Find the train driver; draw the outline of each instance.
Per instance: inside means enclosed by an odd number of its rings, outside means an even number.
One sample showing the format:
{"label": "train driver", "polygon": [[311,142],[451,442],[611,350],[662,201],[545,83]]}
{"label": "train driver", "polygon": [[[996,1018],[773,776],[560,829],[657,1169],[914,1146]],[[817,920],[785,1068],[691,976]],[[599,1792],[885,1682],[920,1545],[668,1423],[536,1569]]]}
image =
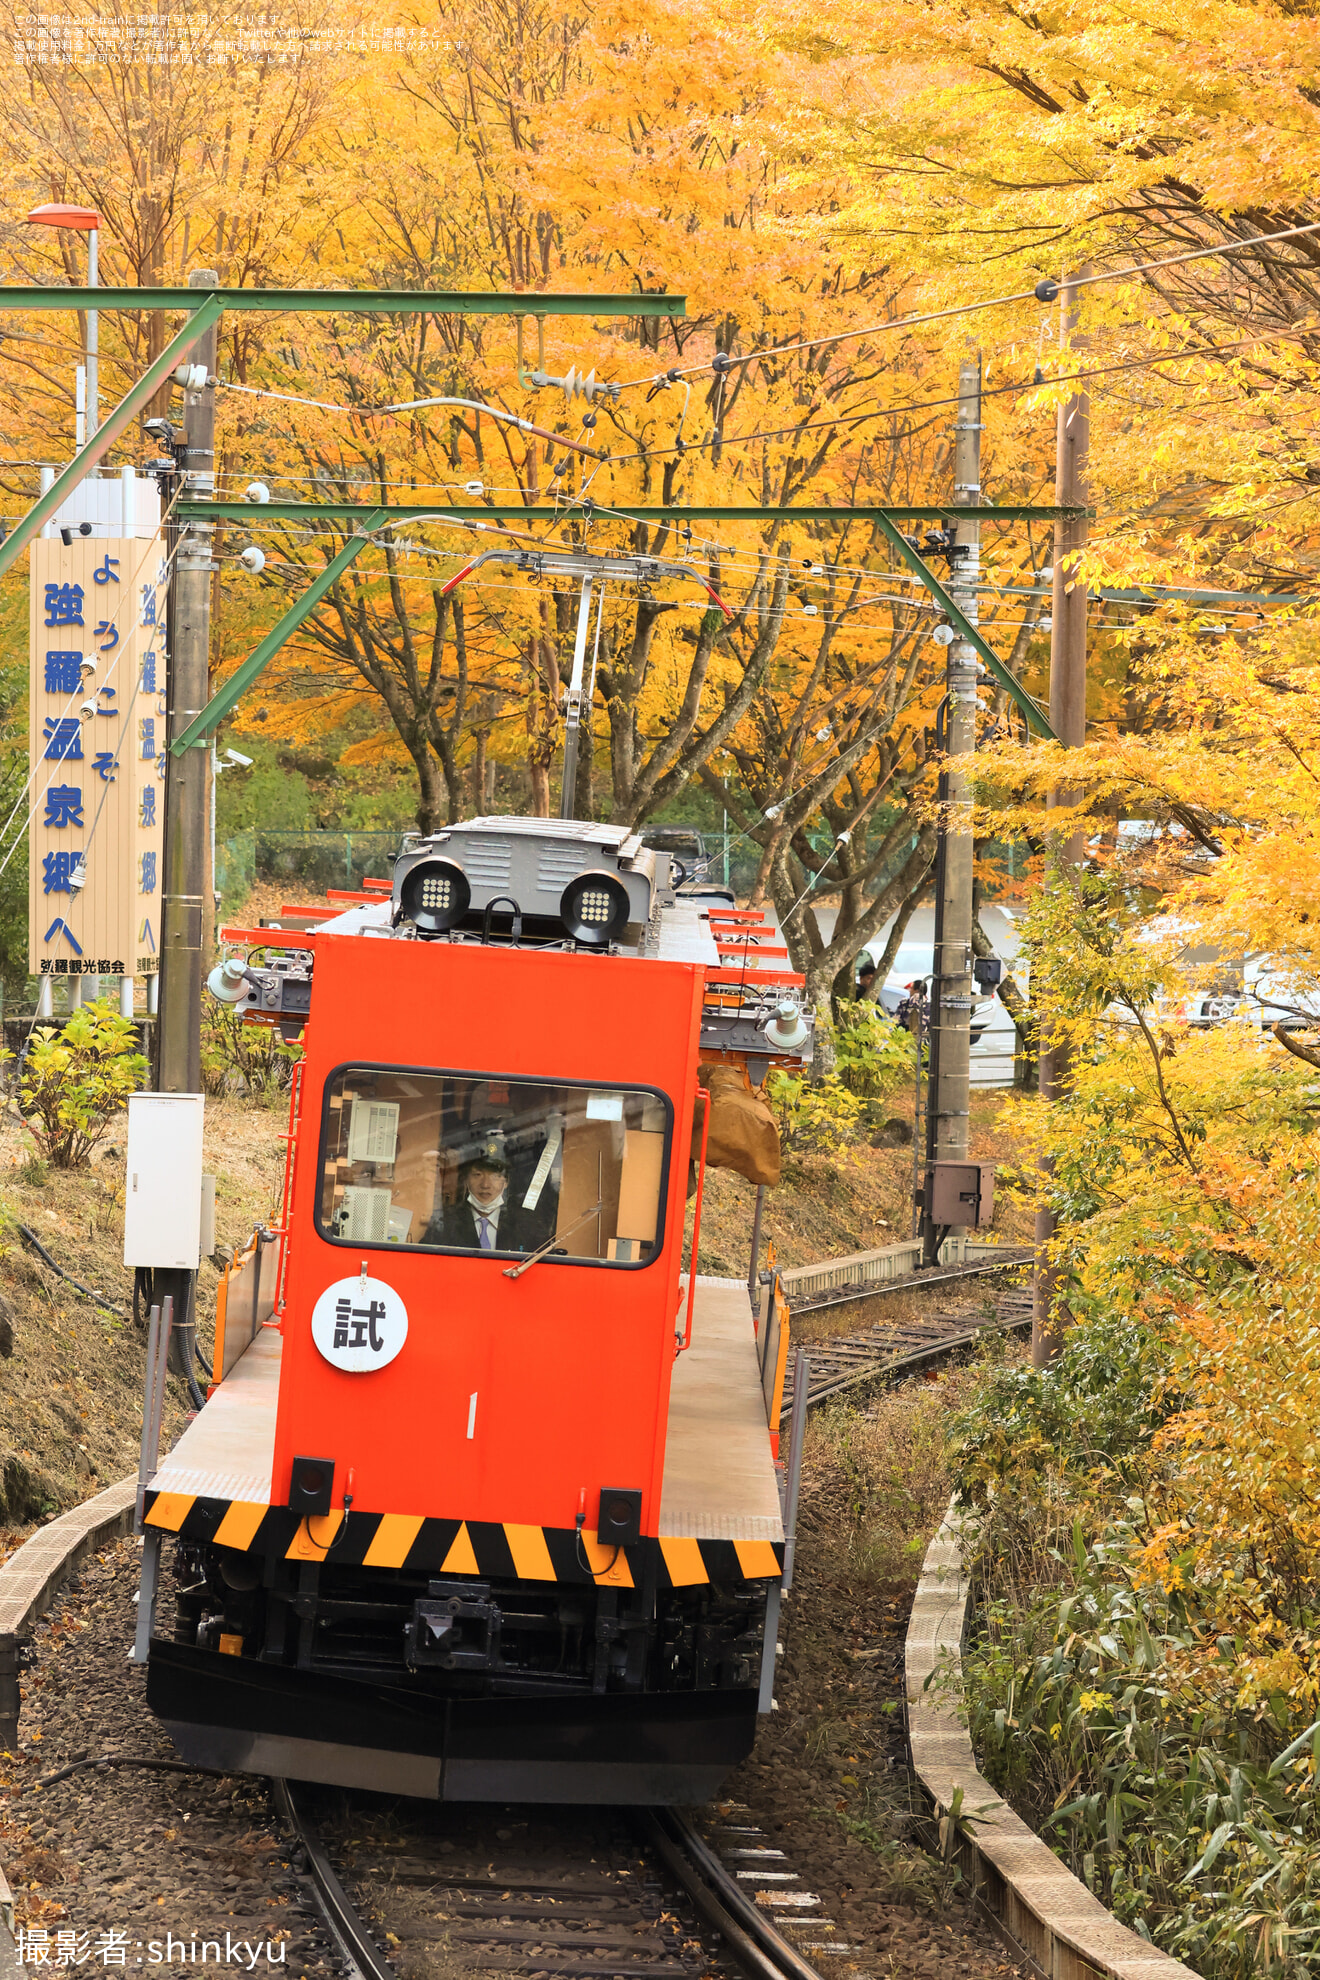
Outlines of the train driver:
{"label": "train driver", "polygon": [[509,1168],[502,1152],[487,1148],[460,1168],[458,1202],[436,1212],[427,1228],[422,1243],[446,1247],[521,1252],[535,1249],[544,1240],[540,1231],[521,1208],[510,1200],[508,1192]]}

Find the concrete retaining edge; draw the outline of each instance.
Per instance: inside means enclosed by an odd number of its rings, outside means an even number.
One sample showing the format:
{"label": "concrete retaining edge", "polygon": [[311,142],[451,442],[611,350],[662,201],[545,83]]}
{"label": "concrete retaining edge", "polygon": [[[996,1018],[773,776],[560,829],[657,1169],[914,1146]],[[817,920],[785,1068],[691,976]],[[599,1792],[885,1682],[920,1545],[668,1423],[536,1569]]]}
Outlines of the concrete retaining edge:
{"label": "concrete retaining edge", "polygon": [[[806,1298],[836,1287],[858,1283],[884,1285],[914,1275],[922,1260],[922,1240],[914,1239],[831,1259],[818,1264],[780,1269],[779,1276],[788,1298]],[[989,1258],[1004,1247],[993,1241],[956,1237],[943,1240],[938,1257],[942,1267],[956,1266]]]}
{"label": "concrete retaining edge", "polygon": [[[35,1618],[46,1611],[64,1583],[87,1556],[112,1539],[126,1535],[132,1528],[137,1482],[135,1473],[44,1525],[0,1567],[0,1747],[11,1752],[17,1748],[20,1694],[19,1646]],[[13,1968],[14,1909],[11,1891],[0,1869],[0,1922],[10,1937],[8,1945],[0,1935],[0,1975]]]}
{"label": "concrete retaining edge", "polygon": [[979,1771],[958,1702],[947,1683],[926,1690],[926,1680],[937,1670],[961,1676],[961,1656],[971,1588],[963,1563],[961,1517],[952,1503],[926,1554],[905,1639],[906,1705],[913,1770],[940,1817],[946,1816],[959,1789],[963,1793],[954,1854],[984,1910],[1050,1980],[1197,1980],[1193,1971],[1123,1926],[1004,1802]]}

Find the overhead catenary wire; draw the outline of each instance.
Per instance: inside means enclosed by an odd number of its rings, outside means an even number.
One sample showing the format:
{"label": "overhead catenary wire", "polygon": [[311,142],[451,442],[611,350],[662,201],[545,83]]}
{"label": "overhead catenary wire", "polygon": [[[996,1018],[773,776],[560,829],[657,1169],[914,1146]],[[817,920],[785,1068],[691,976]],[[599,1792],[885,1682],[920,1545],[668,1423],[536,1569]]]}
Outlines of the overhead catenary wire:
{"label": "overhead catenary wire", "polygon": [[[786,344],[766,346],[738,356],[717,352],[712,359],[619,383],[620,390],[673,382],[711,369],[721,372],[771,356],[825,348],[844,341],[951,319],[1024,300],[1052,301],[1060,286],[1051,277],[1034,288]],[[394,415],[433,406],[451,405],[479,412],[608,465],[662,454],[698,451],[716,441],[680,443],[677,447],[606,456],[582,443],[549,431],[486,402],[442,395],[376,407],[328,401],[220,380],[219,389],[367,417]],[[1119,269],[1068,278],[1073,289],[1123,279],[1320,231],[1320,221],[1200,248]],[[1062,374],[1055,380],[986,388],[984,396],[1031,391],[1049,383],[1066,384],[1085,378],[1215,354],[1261,341],[1298,338],[1304,333],[1293,328],[1261,332],[1231,342]],[[856,425],[869,418],[939,409],[959,402],[956,396],[849,414],[837,414],[820,421],[717,438],[721,448],[835,425]],[[317,477],[279,476],[285,480]],[[43,465],[16,461],[10,465]]]}
{"label": "overhead catenary wire", "polygon": [[[870,420],[945,409],[960,402],[957,395],[829,415],[817,420],[732,435],[717,431],[704,440],[679,440],[674,446],[607,453],[530,423],[483,402],[439,397],[374,408],[311,399],[268,389],[228,384],[223,389],[332,411],[384,416],[431,406],[455,405],[473,408],[596,461],[602,466],[626,464],[631,461],[702,453],[706,448],[739,446],[835,427],[852,427]],[[1293,326],[1263,330],[1229,341],[1076,370],[1045,378],[983,388],[982,397],[1016,396],[1092,378],[1218,355],[1264,342],[1301,341],[1316,330]],[[801,348],[816,348],[885,329],[897,329],[1033,297],[1036,291],[1026,291],[976,304],[791,345],[768,347],[729,359],[719,370]],[[1222,247],[1083,278],[1071,286],[1104,281],[1230,250]],[[695,366],[675,368],[621,386],[665,384],[713,367],[713,360]],[[1319,222],[1277,235],[1261,236],[1231,246],[1243,247],[1320,229]],[[314,481],[317,477],[282,475],[277,479]],[[515,492],[524,497],[535,492],[520,486]],[[420,485],[462,487],[461,483]],[[417,485],[402,481],[389,486]]]}
{"label": "overhead catenary wire", "polygon": [[[944,409],[962,403],[959,394],[850,413],[841,412],[814,420],[737,435],[718,434],[702,442],[690,441],[678,446],[647,448],[607,455],[602,465],[616,465],[675,454],[696,453],[718,445],[720,449],[835,427],[849,428],[869,420]],[[1317,330],[1282,329],[1265,330],[1227,342],[1059,373],[1052,377],[982,387],[981,397],[1018,396],[1071,385],[1082,380],[1216,355],[1270,341],[1300,341]]]}
{"label": "overhead catenary wire", "polygon": [[[853,632],[874,632],[881,636],[895,636],[891,622],[859,620],[853,614],[878,601],[873,599],[840,610],[832,622],[818,608],[783,609],[782,621],[803,628],[821,628],[830,623]],[[503,594],[510,599],[528,594],[524,586],[495,579],[475,578],[467,582],[466,588],[482,594]],[[1022,620],[1016,615],[984,617],[981,623],[983,632],[997,631],[1016,632]],[[944,611],[937,601],[895,598],[889,601],[913,612],[936,616]],[[1164,601],[1110,596],[1095,594],[1092,602],[1133,610],[1145,602],[1157,604]],[[704,601],[679,599],[666,602],[666,610],[706,612],[711,606]],[[1252,610],[1253,625],[1218,630],[1235,631],[1239,636],[1265,631],[1260,612]],[[359,570],[358,575],[388,581],[398,575],[383,568]],[[1233,610],[1232,605],[1207,603],[1200,609],[1220,613]],[[1218,629],[1204,626],[1197,634],[1211,634]],[[1134,625],[1134,619],[1108,622],[1120,625]],[[1048,593],[1024,593],[1042,598],[1048,603]]]}
{"label": "overhead catenary wire", "polygon": [[[1098,601],[1117,604],[1186,603],[1232,608],[1236,600],[1251,604],[1303,605],[1309,602],[1302,594],[1275,594],[1217,588],[1211,593],[1182,596],[1188,588],[1151,583],[1120,593],[1107,586],[1092,589]],[[895,581],[919,590],[922,580],[906,569],[878,569],[861,564],[837,563],[817,553],[792,575],[791,588],[813,584],[829,577],[859,577],[872,582]],[[696,554],[693,546],[718,553],[724,570],[754,576],[762,569],[762,560],[698,534],[683,546],[682,557]],[[545,540],[503,524],[487,524],[437,511],[433,516],[413,516],[384,526],[395,528],[429,521],[523,538],[538,548],[545,548]],[[391,547],[403,557],[415,555],[448,562],[464,561],[470,553],[432,545],[395,542]],[[980,595],[1047,597],[1043,584],[1002,584],[988,578],[975,587]],[[928,599],[877,594],[845,609],[847,615],[878,601],[903,604],[918,610],[941,611],[939,604]],[[599,515],[640,527],[646,519],[592,500],[585,504],[591,511],[590,521]],[[306,540],[337,540],[342,532],[328,525],[315,530],[299,526]],[[568,498],[562,521],[571,522],[584,497]],[[356,576],[389,576],[391,572],[366,568],[359,563],[354,568]],[[287,570],[299,571],[303,568],[290,559],[278,560]],[[515,589],[482,580],[478,588]],[[376,531],[370,540],[375,544],[382,532]]]}
{"label": "overhead catenary wire", "polygon": [[[670,382],[711,370],[722,372],[772,356],[788,355],[801,350],[818,350],[857,338],[893,332],[978,313],[1026,300],[1053,302],[1062,284],[1048,277],[1033,288],[865,326],[855,329],[756,349],[740,356],[717,352],[713,358],[693,365],[673,367],[635,380],[619,382],[621,391],[662,382]],[[1115,270],[1067,278],[1068,286],[1074,288],[1124,279],[1197,260],[1240,252],[1245,249],[1320,231],[1319,221],[1269,233],[1235,240]]]}
{"label": "overhead catenary wire", "polygon": [[[1249,613],[1255,620],[1262,620],[1261,605],[1302,606],[1310,602],[1300,595],[1218,591],[1203,597],[1182,595],[1180,588],[1155,585],[1120,592],[1104,586],[1092,590],[1095,604],[1137,609],[1165,605],[1189,605],[1203,611]],[[876,604],[890,604],[914,613],[943,616],[943,606],[928,597],[879,592],[833,610],[810,602],[796,609],[786,605],[782,617],[794,623],[847,624],[852,631],[893,632],[890,623],[861,620],[857,614]],[[981,596],[1032,599],[1049,604],[1049,594],[1042,585],[1002,585],[987,581],[975,587]],[[443,562],[462,562],[467,554],[423,545],[400,546],[401,554],[430,557]],[[470,580],[468,587],[482,593],[521,594],[523,587],[514,582],[482,578]],[[877,578],[890,577],[918,589],[922,581],[906,572],[877,573],[840,566],[844,574]],[[394,580],[400,573],[387,567],[364,566],[360,561],[354,567],[353,577],[374,580]],[[705,611],[707,607],[699,601],[674,600],[668,609]],[[758,566],[733,560],[724,568],[754,577]],[[303,575],[302,567],[290,561],[276,559],[274,564],[293,575]],[[792,588],[818,579],[830,567],[818,566],[811,578],[795,579]],[[987,619],[987,626],[1017,626],[1017,619]],[[333,530],[316,533],[333,537]]]}
{"label": "overhead catenary wire", "polygon": [[432,407],[459,407],[481,413],[556,446],[560,445],[593,459],[599,458],[599,450],[550,431],[512,413],[483,402],[458,397],[440,396],[374,407],[351,403],[347,404],[321,401],[277,391],[218,380],[218,389],[326,410],[347,413],[367,418],[387,417]]}
{"label": "overhead catenary wire", "polygon": [[[527,596],[527,588],[513,581],[477,577],[465,582],[465,590],[474,590],[480,593],[504,593],[510,597]],[[851,629],[886,633],[893,629],[884,622],[857,621],[852,614],[879,600],[871,599],[843,609],[837,616],[837,623],[849,622]],[[826,623],[825,615],[816,607],[794,609],[786,607],[782,614],[783,620],[818,626]],[[354,575],[361,578],[389,580],[399,576],[387,567],[364,567],[359,564],[354,566]],[[925,599],[894,599],[890,601],[917,612],[936,613],[943,608]],[[669,609],[705,612],[711,609],[710,602],[680,599],[669,602]],[[996,621],[988,619],[987,624],[994,625]]]}

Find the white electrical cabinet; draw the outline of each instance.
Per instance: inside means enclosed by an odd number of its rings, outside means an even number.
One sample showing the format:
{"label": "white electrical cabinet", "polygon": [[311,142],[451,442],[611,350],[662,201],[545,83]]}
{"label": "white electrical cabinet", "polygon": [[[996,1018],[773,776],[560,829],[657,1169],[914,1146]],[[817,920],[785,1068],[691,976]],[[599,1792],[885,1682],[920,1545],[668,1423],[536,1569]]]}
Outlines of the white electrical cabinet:
{"label": "white electrical cabinet", "polygon": [[204,1095],[141,1093],[129,1097],[127,1152],[124,1263],[129,1268],[197,1270],[200,1259],[202,1211],[202,1152]]}

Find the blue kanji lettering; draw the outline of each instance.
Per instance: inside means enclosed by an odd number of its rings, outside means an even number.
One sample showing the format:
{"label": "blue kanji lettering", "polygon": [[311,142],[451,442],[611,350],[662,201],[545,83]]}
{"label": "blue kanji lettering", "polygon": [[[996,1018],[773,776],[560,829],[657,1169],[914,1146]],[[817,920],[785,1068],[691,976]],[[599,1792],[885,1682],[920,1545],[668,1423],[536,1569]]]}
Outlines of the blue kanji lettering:
{"label": "blue kanji lettering", "polygon": [[47,651],[45,655],[44,678],[45,693],[71,695],[80,690],[82,678],[81,670],[82,656],[79,652]]}
{"label": "blue kanji lettering", "polygon": [[154,759],[156,755],[156,748],[154,732],[155,724],[155,717],[144,717],[139,720],[140,756],[143,760]]}
{"label": "blue kanji lettering", "polygon": [[[83,952],[80,945],[65,921],[61,918],[56,918],[47,930],[43,940],[47,945],[58,932],[63,933],[76,955],[81,956]],[[67,973],[67,959],[61,958],[56,961],[56,973]]]}
{"label": "blue kanji lettering", "polygon": [[43,894],[75,892],[71,883],[74,867],[82,858],[81,852],[72,850],[59,850],[46,853],[43,858]]}
{"label": "blue kanji lettering", "polygon": [[140,624],[144,627],[153,627],[157,624],[156,601],[156,591],[154,586],[145,583],[142,587],[142,612]]}
{"label": "blue kanji lettering", "polygon": [[140,856],[140,892],[144,894],[152,894],[156,889],[156,851],[144,851]]}
{"label": "blue kanji lettering", "polygon": [[44,733],[46,745],[43,755],[46,760],[80,760],[83,756],[80,723],[76,717],[61,718],[47,717],[44,723]]}
{"label": "blue kanji lettering", "polygon": [[139,823],[142,827],[153,827],[157,822],[156,801],[156,790],[152,787],[145,787],[140,794]]}
{"label": "blue kanji lettering", "polygon": [[153,650],[146,653],[142,661],[141,691],[154,694],[157,690],[156,654]]}
{"label": "blue kanji lettering", "polygon": [[80,828],[84,825],[82,792],[78,787],[53,785],[45,793],[45,812],[42,822],[45,828],[58,830],[69,826]]}
{"label": "blue kanji lettering", "polygon": [[120,580],[118,574],[119,559],[110,557],[107,552],[101,565],[93,571],[93,582],[100,586],[112,582],[118,584]]}
{"label": "blue kanji lettering", "polygon": [[50,582],[45,585],[45,623],[47,627],[66,625],[82,627],[84,623],[82,608],[84,599],[83,587],[69,583],[61,584]]}

